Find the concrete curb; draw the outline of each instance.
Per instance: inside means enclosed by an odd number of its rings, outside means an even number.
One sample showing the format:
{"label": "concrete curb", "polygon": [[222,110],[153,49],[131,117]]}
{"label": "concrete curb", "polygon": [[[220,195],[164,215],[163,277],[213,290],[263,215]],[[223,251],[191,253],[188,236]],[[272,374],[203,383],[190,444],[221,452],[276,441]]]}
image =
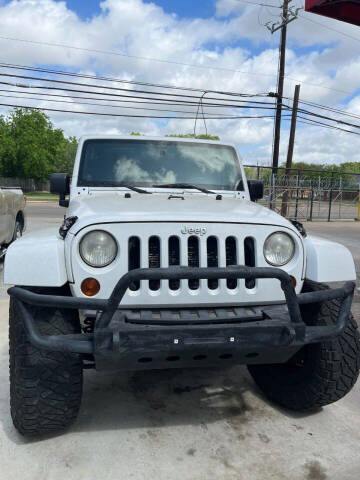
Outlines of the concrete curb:
{"label": "concrete curb", "polygon": [[39,200],[32,200],[27,199],[26,203],[29,204],[58,204],[58,200]]}

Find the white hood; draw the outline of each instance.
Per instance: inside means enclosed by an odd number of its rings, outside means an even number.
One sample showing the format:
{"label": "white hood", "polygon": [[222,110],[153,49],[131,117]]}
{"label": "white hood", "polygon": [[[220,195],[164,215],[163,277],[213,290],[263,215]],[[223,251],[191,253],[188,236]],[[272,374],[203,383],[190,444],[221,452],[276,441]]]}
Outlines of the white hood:
{"label": "white hood", "polygon": [[221,201],[212,196],[200,194],[183,194],[177,198],[170,198],[169,193],[156,193],[151,195],[131,193],[131,198],[125,198],[123,192],[101,192],[88,195],[82,195],[72,200],[66,216],[77,216],[78,220],[72,228],[71,233],[75,233],[84,227],[94,224],[125,222],[190,222],[213,223],[242,223],[272,225],[286,227],[298,233],[291,223],[283,217],[272,211],[257,204],[244,199],[223,196]]}

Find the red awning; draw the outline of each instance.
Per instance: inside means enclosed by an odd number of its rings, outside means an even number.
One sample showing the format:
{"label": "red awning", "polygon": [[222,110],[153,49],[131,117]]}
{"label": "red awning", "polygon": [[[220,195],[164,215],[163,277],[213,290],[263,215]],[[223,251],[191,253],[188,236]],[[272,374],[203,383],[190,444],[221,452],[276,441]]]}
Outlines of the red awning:
{"label": "red awning", "polygon": [[360,25],[360,0],[305,0],[305,10],[308,12],[314,13],[332,18],[356,25]]}

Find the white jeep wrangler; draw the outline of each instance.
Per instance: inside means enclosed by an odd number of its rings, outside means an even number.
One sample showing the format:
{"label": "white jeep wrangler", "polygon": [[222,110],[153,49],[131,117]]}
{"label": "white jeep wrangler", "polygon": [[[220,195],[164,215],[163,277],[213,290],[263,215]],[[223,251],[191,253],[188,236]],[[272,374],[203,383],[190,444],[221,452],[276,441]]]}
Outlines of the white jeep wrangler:
{"label": "white jeep wrangler", "polygon": [[[51,181],[52,191],[60,194],[60,205],[68,208],[59,231],[49,230],[27,235],[9,247],[5,267],[5,283],[17,286],[10,288],[10,359],[11,413],[15,427],[24,435],[38,435],[66,428],[77,416],[81,401],[83,368],[95,368],[100,371],[246,364],[257,385],[273,401],[292,410],[315,409],[338,400],[350,391],[358,377],[360,354],[359,334],[350,312],[356,277],[353,259],[349,251],[339,244],[308,236],[302,227],[255,203],[262,195],[262,182],[247,180],[234,147],[216,142],[157,138],[91,136],[80,139],[71,184],[69,174],[54,174]],[[323,283],[345,281],[343,287],[330,289]]]}

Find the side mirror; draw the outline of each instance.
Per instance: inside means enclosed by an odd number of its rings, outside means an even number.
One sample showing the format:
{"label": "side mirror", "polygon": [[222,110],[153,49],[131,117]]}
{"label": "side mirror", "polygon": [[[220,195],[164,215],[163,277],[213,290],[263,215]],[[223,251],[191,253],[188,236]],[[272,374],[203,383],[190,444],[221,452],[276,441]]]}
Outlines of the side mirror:
{"label": "side mirror", "polygon": [[263,198],[264,192],[264,186],[262,181],[256,180],[248,180],[248,187],[251,201],[256,201]]}
{"label": "side mirror", "polygon": [[69,200],[64,199],[70,192],[70,175],[65,173],[53,173],[50,178],[50,192],[59,194],[59,205],[63,207],[69,207]]}

